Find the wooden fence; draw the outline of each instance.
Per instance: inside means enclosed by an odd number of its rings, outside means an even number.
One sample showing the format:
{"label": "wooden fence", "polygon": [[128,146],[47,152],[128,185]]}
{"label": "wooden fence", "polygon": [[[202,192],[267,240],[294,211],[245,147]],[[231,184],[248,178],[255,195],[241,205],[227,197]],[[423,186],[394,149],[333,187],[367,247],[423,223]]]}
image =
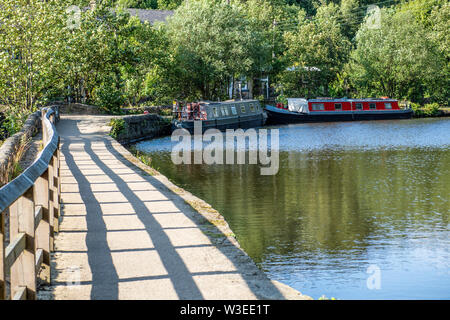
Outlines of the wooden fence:
{"label": "wooden fence", "polygon": [[[36,161],[15,179],[0,189],[0,301],[9,297],[14,300],[36,299],[36,288],[38,277],[40,282],[49,284],[51,279],[50,262],[50,254],[53,249],[54,233],[58,231],[60,208],[60,176],[59,163],[60,159],[59,136],[54,127],[58,117],[58,109],[50,108],[42,108],[42,138],[44,146]],[[5,217],[8,213],[9,217],[9,243],[5,248]],[[9,277],[9,286],[6,285]]]}

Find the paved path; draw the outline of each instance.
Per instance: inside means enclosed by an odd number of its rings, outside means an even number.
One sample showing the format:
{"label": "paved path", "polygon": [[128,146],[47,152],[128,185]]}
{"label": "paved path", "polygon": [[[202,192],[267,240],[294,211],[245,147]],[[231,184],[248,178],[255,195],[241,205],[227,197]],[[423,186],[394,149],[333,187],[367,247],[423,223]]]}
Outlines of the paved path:
{"label": "paved path", "polygon": [[64,116],[57,127],[62,140],[61,172],[63,215],[59,233],[56,237],[52,285],[49,292],[41,294],[43,298],[66,299],[288,299],[299,299],[306,298],[298,292],[278,282],[270,281],[254,264],[249,257],[213,224],[209,223],[178,194],[170,189],[170,184],[165,177],[148,175],[129,161],[129,153],[106,134],[110,128],[105,126],[107,116]]}

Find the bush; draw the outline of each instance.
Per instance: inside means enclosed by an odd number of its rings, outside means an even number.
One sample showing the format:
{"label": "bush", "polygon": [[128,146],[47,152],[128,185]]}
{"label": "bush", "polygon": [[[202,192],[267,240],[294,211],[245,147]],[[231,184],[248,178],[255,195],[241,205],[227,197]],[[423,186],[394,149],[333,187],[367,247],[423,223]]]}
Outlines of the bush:
{"label": "bush", "polygon": [[124,104],[125,100],[120,90],[116,89],[114,85],[105,82],[100,85],[94,92],[94,104],[99,107],[105,111],[109,113],[118,114],[120,110],[120,106]]}
{"label": "bush", "polygon": [[279,103],[284,103],[282,104],[287,105],[288,101],[287,102],[287,97],[284,95],[280,95],[276,98],[276,102]]}
{"label": "bush", "polygon": [[172,116],[172,109],[168,108],[163,108],[165,109],[160,109],[159,114],[159,115],[164,116]]}
{"label": "bush", "polygon": [[439,104],[437,103],[429,103],[428,105],[427,103],[423,109],[425,115],[428,116],[435,116],[439,115],[440,111],[439,108]]}
{"label": "bush", "polygon": [[108,124],[112,127],[109,135],[115,139],[125,130],[125,121],[122,119],[111,119],[110,123]]}
{"label": "bush", "polygon": [[438,103],[431,103],[427,104],[423,107],[416,103],[411,103],[411,108],[413,109],[415,117],[431,117],[438,116],[440,113],[440,108]]}
{"label": "bush", "polygon": [[421,110],[421,106],[417,103],[410,103],[410,106],[414,113],[414,115],[418,117],[423,116],[424,113],[422,109]]}

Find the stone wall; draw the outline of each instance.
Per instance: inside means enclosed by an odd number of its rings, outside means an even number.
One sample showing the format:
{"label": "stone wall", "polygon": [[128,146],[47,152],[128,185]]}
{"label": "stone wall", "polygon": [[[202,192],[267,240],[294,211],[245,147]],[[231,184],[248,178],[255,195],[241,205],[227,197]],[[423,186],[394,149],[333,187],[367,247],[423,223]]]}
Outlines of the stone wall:
{"label": "stone wall", "polygon": [[95,106],[78,103],[62,103],[64,104],[60,104],[59,109],[60,107],[60,112],[64,114],[70,114],[97,115],[104,114],[104,112],[99,108]]}
{"label": "stone wall", "polygon": [[[42,124],[41,119],[41,111],[36,111],[28,117],[24,125],[20,131],[5,140],[3,144],[0,147],[0,187],[8,182],[10,174],[14,168],[14,163],[19,161],[25,152],[28,144],[31,139],[40,129]],[[56,114],[58,120],[59,118],[58,106],[52,106]]]}
{"label": "stone wall", "polygon": [[111,135],[118,141],[125,144],[133,143],[142,140],[171,134],[171,125],[170,121],[156,114],[142,114],[144,115],[139,115],[118,117],[113,120],[113,125],[111,131]]}
{"label": "stone wall", "polygon": [[26,121],[23,127],[20,131],[8,138],[3,143],[0,148],[0,186],[7,184],[10,173],[13,169],[13,165],[16,161],[20,160],[21,153],[30,139],[34,134],[38,132],[41,126],[41,111],[37,111],[30,115]]}

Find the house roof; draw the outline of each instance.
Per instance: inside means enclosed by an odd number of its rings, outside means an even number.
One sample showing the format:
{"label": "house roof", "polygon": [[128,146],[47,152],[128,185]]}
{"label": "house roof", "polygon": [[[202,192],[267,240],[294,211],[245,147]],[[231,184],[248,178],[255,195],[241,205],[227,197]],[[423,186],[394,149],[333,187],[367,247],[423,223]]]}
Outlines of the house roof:
{"label": "house roof", "polygon": [[129,8],[128,11],[132,16],[137,16],[140,20],[142,22],[148,21],[149,23],[153,24],[158,21],[165,22],[167,18],[168,17],[173,15],[175,11],[169,10],[160,10],[138,9],[133,9]]}

